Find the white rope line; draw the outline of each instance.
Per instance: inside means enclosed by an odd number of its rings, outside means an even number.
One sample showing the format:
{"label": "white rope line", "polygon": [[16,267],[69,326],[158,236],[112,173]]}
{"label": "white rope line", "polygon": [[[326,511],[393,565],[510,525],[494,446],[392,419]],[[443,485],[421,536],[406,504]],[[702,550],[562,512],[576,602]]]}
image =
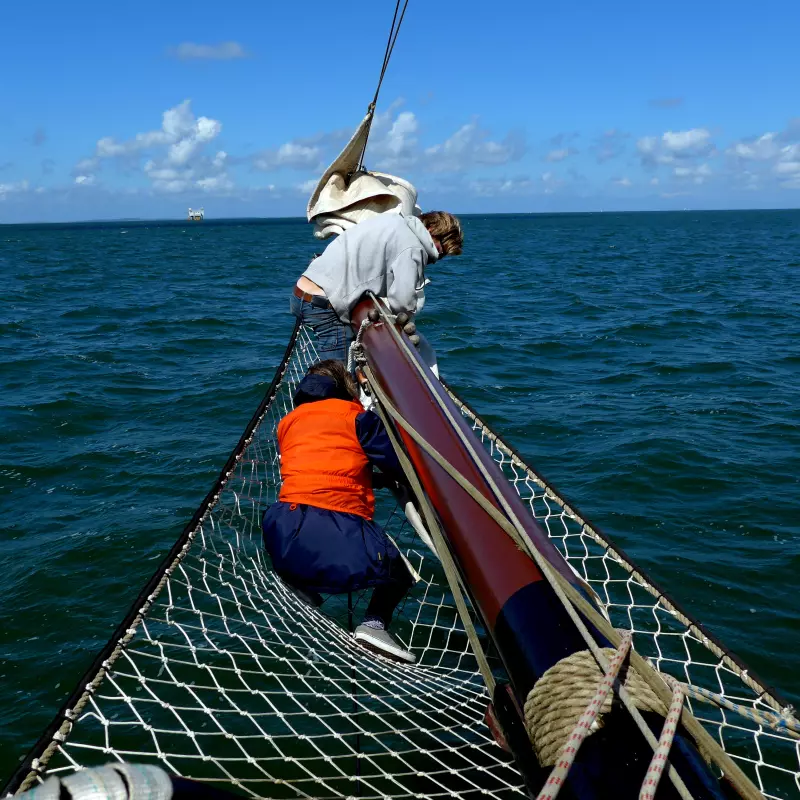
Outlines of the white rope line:
{"label": "white rope line", "polygon": [[[455,423],[447,404],[443,401],[424,368],[392,324],[387,324],[387,328],[399,346],[406,351],[409,361],[426,383],[432,396],[451,423],[455,432],[469,453],[504,512],[504,516],[462,475],[427,442],[418,433],[399,413],[377,382],[373,382],[373,388],[387,412],[400,427],[486,511],[536,564],[596,660],[604,672],[608,672],[608,661],[585,624],[577,609],[613,642],[619,640],[619,635],[606,620],[568,581],[555,571],[540,552],[481,460],[477,456],[469,439]],[[726,776],[742,797],[752,798],[763,797],[758,789],[698,723],[690,711],[682,714],[682,723],[704,753],[725,772]],[[657,742],[625,687],[619,686],[619,697],[647,742],[656,751]],[[656,694],[662,694],[665,685],[649,663],[634,653],[633,661],[638,671]],[[691,796],[681,778],[672,766],[668,766],[668,775],[681,797],[688,800]],[[374,295],[370,295],[380,314],[384,313],[382,304]],[[474,648],[479,661],[482,655],[479,648]]]}
{"label": "white rope line", "polygon": [[666,678],[673,690],[673,695],[659,740],[657,749],[654,753],[640,791],[639,800],[655,800],[655,795],[666,764],[667,760],[681,716],[685,695],[680,684],[672,678]]}

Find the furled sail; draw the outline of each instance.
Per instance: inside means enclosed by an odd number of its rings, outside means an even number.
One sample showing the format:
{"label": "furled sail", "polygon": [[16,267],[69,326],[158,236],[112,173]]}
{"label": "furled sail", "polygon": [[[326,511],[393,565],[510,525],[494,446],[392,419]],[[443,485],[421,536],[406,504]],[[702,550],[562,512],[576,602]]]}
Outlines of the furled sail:
{"label": "furled sail", "polygon": [[361,162],[372,124],[374,112],[370,110],[340,154],[323,174],[309,201],[307,208],[307,220],[315,225],[314,236],[319,239],[324,239],[341,233],[348,228],[364,220],[385,212],[401,213],[407,215],[418,214],[417,199],[417,190],[411,183],[397,176],[363,169]]}

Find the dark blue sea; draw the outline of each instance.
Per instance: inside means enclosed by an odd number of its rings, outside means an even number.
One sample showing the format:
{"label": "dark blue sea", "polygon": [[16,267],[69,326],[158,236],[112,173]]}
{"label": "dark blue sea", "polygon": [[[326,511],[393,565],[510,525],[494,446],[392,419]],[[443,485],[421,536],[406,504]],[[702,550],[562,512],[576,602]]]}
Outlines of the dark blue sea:
{"label": "dark blue sea", "polygon": [[[442,375],[528,461],[770,684],[800,701],[800,211],[464,217],[466,255],[434,265],[419,326],[437,349]],[[287,292],[319,244],[300,220],[232,220],[199,224],[138,222],[0,227],[0,675],[0,779],[7,776],[54,714],[207,492],[272,378],[292,328]]]}

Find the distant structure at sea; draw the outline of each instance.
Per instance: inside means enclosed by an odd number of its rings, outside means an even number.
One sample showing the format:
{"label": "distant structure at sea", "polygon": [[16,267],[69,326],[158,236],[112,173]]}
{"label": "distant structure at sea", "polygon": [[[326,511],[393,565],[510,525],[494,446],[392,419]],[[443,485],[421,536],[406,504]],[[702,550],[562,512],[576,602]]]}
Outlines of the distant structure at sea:
{"label": "distant structure at sea", "polygon": [[204,221],[204,208],[196,209],[188,208],[188,215],[187,219],[190,221]]}

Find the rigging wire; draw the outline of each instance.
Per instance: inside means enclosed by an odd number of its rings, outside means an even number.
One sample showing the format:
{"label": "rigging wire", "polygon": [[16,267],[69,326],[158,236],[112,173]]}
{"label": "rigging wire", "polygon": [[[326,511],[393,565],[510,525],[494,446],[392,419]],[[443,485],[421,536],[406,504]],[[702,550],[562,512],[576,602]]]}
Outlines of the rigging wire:
{"label": "rigging wire", "polygon": [[368,108],[369,121],[363,147],[359,159],[357,171],[363,171],[363,164],[369,136],[380,91],[399,33],[408,6],[409,0],[396,0],[394,13],[386,45],[384,56],[374,97]]}

